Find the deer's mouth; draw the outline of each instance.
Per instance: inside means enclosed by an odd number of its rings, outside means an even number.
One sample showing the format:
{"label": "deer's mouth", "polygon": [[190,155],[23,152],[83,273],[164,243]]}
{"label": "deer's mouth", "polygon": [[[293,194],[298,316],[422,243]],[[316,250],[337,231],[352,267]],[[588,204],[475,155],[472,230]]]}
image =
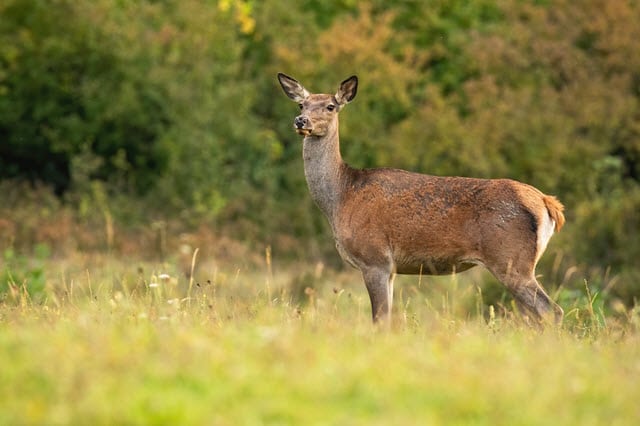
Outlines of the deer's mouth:
{"label": "deer's mouth", "polygon": [[308,136],[311,134],[311,129],[303,128],[296,128],[295,130],[299,135]]}

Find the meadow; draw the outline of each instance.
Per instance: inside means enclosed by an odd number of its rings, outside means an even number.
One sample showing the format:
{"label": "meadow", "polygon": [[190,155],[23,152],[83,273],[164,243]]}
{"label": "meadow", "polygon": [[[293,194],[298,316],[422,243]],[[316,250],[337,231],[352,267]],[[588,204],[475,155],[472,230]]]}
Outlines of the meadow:
{"label": "meadow", "polygon": [[[184,0],[140,1],[3,0],[0,4],[0,425],[163,425],[358,424],[640,425],[640,57],[640,2],[624,0],[379,1]],[[378,329],[371,324],[369,300],[358,273],[340,264],[327,222],[311,200],[304,176],[299,137],[290,128],[297,109],[283,94],[275,77],[279,71],[293,75],[314,91],[336,90],[336,83],[356,73],[361,80],[358,97],[340,118],[344,160],[357,168],[394,167],[428,174],[517,179],[558,197],[566,206],[567,225],[552,241],[537,270],[545,287],[567,313],[561,328],[531,329],[515,312],[510,299],[488,274],[476,269],[449,278],[403,277],[397,280],[392,326]]]}
{"label": "meadow", "polygon": [[[398,281],[391,328],[376,328],[371,324],[368,298],[356,270],[338,271],[320,264],[279,265],[268,250],[257,263],[218,261],[193,253],[187,275],[177,262],[150,262],[104,254],[34,260],[22,265],[27,274],[12,273],[6,261],[7,280],[0,304],[0,424],[175,424],[188,425],[331,424],[342,425],[375,424],[521,424],[632,425],[640,420],[640,313],[637,308],[608,314],[596,310],[598,294],[588,294],[572,306],[563,305],[567,314],[564,326],[539,332],[527,326],[507,309],[482,304],[481,271],[446,278],[404,277]],[[35,293],[28,287],[40,280],[43,291]]]}

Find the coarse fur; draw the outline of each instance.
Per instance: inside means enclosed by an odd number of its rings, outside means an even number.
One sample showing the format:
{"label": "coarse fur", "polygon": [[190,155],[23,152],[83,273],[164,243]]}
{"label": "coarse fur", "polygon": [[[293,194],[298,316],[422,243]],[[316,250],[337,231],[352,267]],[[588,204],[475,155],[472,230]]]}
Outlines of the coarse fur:
{"label": "coarse fur", "polygon": [[343,81],[336,95],[311,94],[297,80],[280,73],[278,79],[287,96],[299,104],[302,113],[294,119],[294,130],[303,136],[303,155],[305,176],[313,199],[326,216],[332,228],[338,252],[345,261],[361,271],[370,297],[374,321],[388,318],[391,312],[394,274],[449,274],[463,271],[477,265],[483,265],[510,290],[518,304],[538,323],[549,320],[562,321],[563,311],[546,293],[535,278],[535,267],[553,233],[559,231],[564,223],[563,206],[555,197],[544,194],[532,186],[509,179],[481,179],[461,177],[440,177],[388,168],[354,169],[342,161],[339,145],[338,113],[357,93],[358,78],[353,76]]}

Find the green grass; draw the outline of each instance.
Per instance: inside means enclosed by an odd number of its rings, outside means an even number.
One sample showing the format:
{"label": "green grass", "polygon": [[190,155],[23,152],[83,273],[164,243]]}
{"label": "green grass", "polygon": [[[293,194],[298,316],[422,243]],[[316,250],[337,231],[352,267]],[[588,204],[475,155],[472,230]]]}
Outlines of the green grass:
{"label": "green grass", "polygon": [[[537,333],[511,318],[463,309],[465,299],[471,307],[481,293],[453,277],[438,281],[414,278],[400,279],[391,330],[375,329],[370,323],[368,298],[356,272],[336,273],[318,267],[277,269],[272,267],[241,269],[202,265],[193,281],[181,277],[173,265],[136,265],[110,258],[46,261],[37,266],[44,271],[45,292],[28,294],[29,274],[3,284],[0,305],[0,424],[158,424],[203,425],[317,424],[353,425],[462,424],[547,425],[551,424],[612,425],[637,424],[640,417],[640,315],[634,310],[612,319],[593,312],[593,297],[583,306],[572,307],[564,328]],[[440,289],[448,282],[451,292]],[[429,284],[439,290],[425,291]]]}

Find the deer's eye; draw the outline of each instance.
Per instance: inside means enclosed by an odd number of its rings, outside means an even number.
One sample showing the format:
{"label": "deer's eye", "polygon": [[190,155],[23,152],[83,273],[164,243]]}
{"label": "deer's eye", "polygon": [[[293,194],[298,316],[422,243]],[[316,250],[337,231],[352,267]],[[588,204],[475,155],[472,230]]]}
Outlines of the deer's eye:
{"label": "deer's eye", "polygon": [[335,109],[335,105],[332,104],[328,104],[330,105],[326,105],[328,106],[326,107],[328,111],[334,111]]}

